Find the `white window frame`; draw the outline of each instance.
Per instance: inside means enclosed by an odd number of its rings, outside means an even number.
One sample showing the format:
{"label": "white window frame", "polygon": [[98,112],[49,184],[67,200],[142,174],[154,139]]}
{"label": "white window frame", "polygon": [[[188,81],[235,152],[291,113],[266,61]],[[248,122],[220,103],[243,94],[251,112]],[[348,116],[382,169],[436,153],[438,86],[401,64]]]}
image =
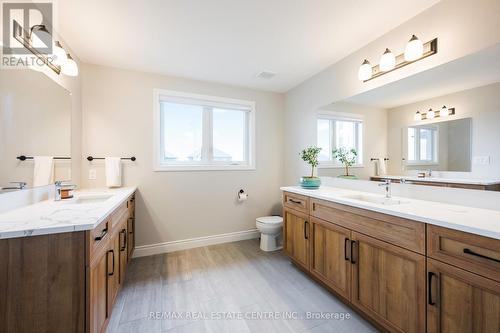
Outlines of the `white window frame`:
{"label": "white window frame", "polygon": [[[439,138],[440,134],[439,131],[439,127],[433,126],[432,125],[426,126],[419,125],[417,126],[411,126],[407,127],[404,134],[405,142],[404,149],[405,147],[405,152],[406,164],[410,166],[434,166],[439,165]],[[424,160],[420,160],[420,129],[426,129],[436,131],[433,140],[433,149],[432,153],[435,160],[430,161]],[[415,144],[414,148],[415,154],[418,158],[417,160],[409,160],[408,153],[408,128],[412,128],[416,129],[415,133]]]}
{"label": "white window frame", "polygon": [[[153,148],[154,146],[154,159],[153,171],[208,171],[231,170],[255,170],[256,166],[255,151],[255,115],[256,109],[254,101],[236,99],[214,96],[195,94],[177,91],[158,89],[154,89],[153,97],[154,111],[153,119],[154,123]],[[181,161],[173,161],[165,164],[162,159],[162,132],[161,111],[160,102],[165,101],[179,102],[183,100],[194,100],[199,101],[201,105],[224,108],[241,109],[247,111],[247,131],[245,149],[245,154],[248,160],[243,163],[207,160],[193,162]],[[213,153],[213,124],[212,113],[203,112],[203,129],[208,129],[202,133],[203,137],[203,141],[202,150],[206,150],[203,156],[211,156]]]}
{"label": "white window frame", "polygon": [[[365,126],[364,117],[361,115],[351,113],[333,112],[327,112],[323,111],[318,113],[316,119],[316,141],[318,132],[317,125],[319,119],[322,119],[332,121],[348,121],[357,122],[362,124],[361,134],[362,138],[361,142],[357,142],[357,151],[361,145],[362,154],[358,157],[361,158],[361,163],[357,163],[349,167],[352,168],[363,168],[365,163],[364,156],[365,137]],[[343,164],[334,159],[327,161],[319,161],[318,168],[326,168],[339,169],[344,168]],[[331,140],[330,144],[332,148],[335,147],[335,136],[333,132],[333,126],[330,126],[330,136]],[[358,140],[359,135],[356,135],[356,140]],[[330,156],[333,152],[329,152]]]}

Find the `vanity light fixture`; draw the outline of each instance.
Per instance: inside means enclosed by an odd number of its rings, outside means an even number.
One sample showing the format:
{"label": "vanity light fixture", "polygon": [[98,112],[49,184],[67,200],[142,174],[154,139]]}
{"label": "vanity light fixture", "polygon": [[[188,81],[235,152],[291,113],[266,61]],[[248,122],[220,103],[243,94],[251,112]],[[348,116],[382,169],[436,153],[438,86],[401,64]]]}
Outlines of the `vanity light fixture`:
{"label": "vanity light fixture", "polygon": [[455,114],[455,108],[448,108],[444,105],[441,109],[437,110],[429,109],[427,113],[422,113],[419,111],[415,112],[414,119],[415,121],[431,119],[438,118],[442,118],[450,116]]}
{"label": "vanity light fixture", "polygon": [[393,53],[387,48],[383,54],[380,59],[380,66],[379,64],[380,70],[381,70],[385,72],[394,69],[394,68],[396,64],[396,59]]}
{"label": "vanity light fixture", "polygon": [[372,66],[370,71],[367,67],[371,63],[365,59],[358,70],[358,79],[365,82],[417,61],[421,60],[437,53],[437,45],[438,39],[436,38],[424,43],[415,35],[412,35],[405,48],[405,52],[396,56],[387,48],[385,50],[382,56],[381,56],[379,65]]}
{"label": "vanity light fixture", "polygon": [[25,31],[23,27],[15,20],[13,20],[13,38],[19,42],[24,47],[32,53],[48,67],[58,74],[62,73],[69,76],[78,76],[78,65],[62,46],[59,41],[54,41],[53,46],[52,55],[50,55],[40,52],[34,44],[33,32],[42,32],[42,39],[38,38],[40,40],[46,45],[49,40],[51,41],[53,37],[45,25],[35,25],[31,27],[29,31]]}

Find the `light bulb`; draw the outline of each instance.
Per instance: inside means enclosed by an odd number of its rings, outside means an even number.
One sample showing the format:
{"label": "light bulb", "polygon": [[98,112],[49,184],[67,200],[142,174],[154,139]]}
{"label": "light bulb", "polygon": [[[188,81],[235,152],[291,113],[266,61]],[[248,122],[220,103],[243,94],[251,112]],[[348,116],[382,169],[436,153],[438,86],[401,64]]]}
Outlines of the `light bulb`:
{"label": "light bulb", "polygon": [[407,44],[405,50],[404,57],[406,61],[414,61],[422,57],[423,53],[423,43],[414,35],[413,35]]}
{"label": "light bulb", "polygon": [[369,61],[365,59],[358,71],[358,79],[362,81],[365,81],[371,78],[372,76],[372,67]]}
{"label": "light bulb", "polygon": [[53,53],[52,51],[53,58],[52,62],[54,65],[61,66],[66,62],[68,58],[66,52],[62,47],[59,41],[55,41],[53,47]]}
{"label": "light bulb", "polygon": [[447,107],[445,106],[443,106],[440,111],[440,117],[448,117],[449,115],[449,111]]}
{"label": "light bulb", "polygon": [[394,55],[387,47],[385,51],[383,54],[380,59],[380,63],[379,66],[381,71],[388,71],[394,69],[396,61]]}
{"label": "light bulb", "polygon": [[421,120],[422,120],[422,116],[420,112],[421,111],[417,111],[415,115],[414,116],[414,120],[418,121]]}
{"label": "light bulb", "polygon": [[430,108],[426,115],[427,119],[431,119],[435,118],[435,111],[431,109]]}
{"label": "light bulb", "polygon": [[67,61],[62,65],[61,69],[62,73],[68,76],[78,76],[79,71],[78,70],[78,66],[74,60],[68,52],[67,57]]}

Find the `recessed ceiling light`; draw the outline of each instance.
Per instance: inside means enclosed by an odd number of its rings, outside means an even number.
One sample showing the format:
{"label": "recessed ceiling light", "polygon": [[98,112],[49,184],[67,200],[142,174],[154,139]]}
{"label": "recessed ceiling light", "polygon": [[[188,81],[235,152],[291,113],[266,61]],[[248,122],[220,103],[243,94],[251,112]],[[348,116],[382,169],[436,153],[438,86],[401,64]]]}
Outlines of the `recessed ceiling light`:
{"label": "recessed ceiling light", "polygon": [[273,78],[276,74],[275,72],[265,71],[263,71],[256,75],[258,76],[255,77],[265,79],[269,79]]}

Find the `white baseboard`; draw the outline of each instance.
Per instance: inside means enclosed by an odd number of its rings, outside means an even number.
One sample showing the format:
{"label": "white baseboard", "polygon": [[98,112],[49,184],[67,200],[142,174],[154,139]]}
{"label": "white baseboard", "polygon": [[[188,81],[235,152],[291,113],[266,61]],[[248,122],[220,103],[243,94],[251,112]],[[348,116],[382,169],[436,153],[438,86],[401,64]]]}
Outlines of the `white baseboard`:
{"label": "white baseboard", "polygon": [[172,252],[182,250],[205,246],[225,243],[257,238],[260,238],[260,232],[256,229],[249,230],[222,234],[188,239],[140,246],[135,247],[133,257],[140,257]]}

